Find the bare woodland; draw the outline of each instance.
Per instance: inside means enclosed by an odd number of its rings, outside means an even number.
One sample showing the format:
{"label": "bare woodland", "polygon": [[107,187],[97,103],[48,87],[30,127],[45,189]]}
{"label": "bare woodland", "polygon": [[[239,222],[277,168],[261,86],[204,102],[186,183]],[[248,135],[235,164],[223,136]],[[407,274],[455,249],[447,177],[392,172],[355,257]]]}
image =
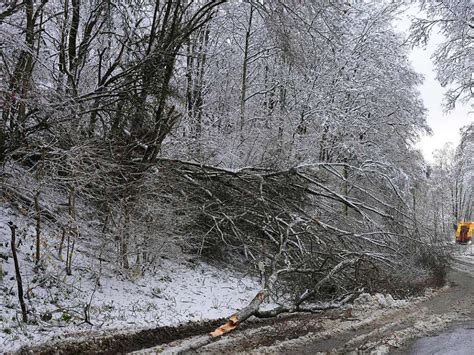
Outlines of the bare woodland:
{"label": "bare woodland", "polygon": [[[261,280],[261,292],[212,335],[222,335],[253,315],[267,318],[283,312],[315,311],[314,301],[329,301],[332,308],[352,300],[361,290],[404,294],[442,283],[450,253],[445,246],[457,221],[473,219],[474,125],[463,128],[461,145],[439,151],[434,164],[427,164],[413,145],[422,134],[430,133],[417,87],[423,78],[412,69],[407,57],[411,45],[423,45],[435,27],[446,36],[434,57],[439,81],[447,87],[446,110],[471,99],[472,84],[468,42],[472,41],[471,5],[468,0],[420,2],[428,17],[415,19],[407,42],[393,28],[393,19],[401,12],[402,2],[277,1],[173,0],[164,1],[68,0],[10,0],[0,4],[0,85],[2,98],[0,132],[0,160],[3,164],[2,179],[7,177],[12,162],[27,168],[38,180],[36,191],[20,191],[9,183],[1,182],[2,196],[20,201],[34,212],[37,234],[35,253],[40,273],[42,224],[52,223],[62,236],[57,250],[69,276],[73,272],[76,243],[87,231],[81,230],[82,206],[92,208],[102,223],[94,228],[93,238],[114,256],[118,271],[147,273],[166,243],[177,247],[182,252],[227,267],[245,268]],[[52,211],[44,201],[47,187],[61,188],[69,199]],[[269,298],[281,305],[267,312],[259,306]],[[16,226],[12,226],[12,245],[14,250]]]}

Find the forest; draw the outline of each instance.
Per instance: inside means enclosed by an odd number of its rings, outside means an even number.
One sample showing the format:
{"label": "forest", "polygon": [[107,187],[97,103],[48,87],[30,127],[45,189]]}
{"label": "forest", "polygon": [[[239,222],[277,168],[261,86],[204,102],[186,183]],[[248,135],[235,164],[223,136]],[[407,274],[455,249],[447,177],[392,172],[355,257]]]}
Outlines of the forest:
{"label": "forest", "polygon": [[[211,335],[222,336],[252,316],[266,318],[283,313],[314,312],[350,303],[363,292],[380,292],[403,298],[444,284],[450,259],[455,224],[474,219],[474,123],[462,128],[460,142],[437,151],[431,162],[414,145],[431,131],[419,90],[423,78],[410,64],[409,51],[416,46],[424,46],[435,31],[444,36],[433,57],[438,82],[446,89],[444,108],[448,112],[459,105],[472,104],[472,3],[468,0],[417,1],[423,14],[413,20],[406,38],[393,25],[407,5],[404,1],[260,0],[7,0],[0,3],[0,239],[0,293],[4,294],[3,347],[17,349],[37,326],[94,325],[103,310],[93,301],[107,282],[135,283],[149,278],[161,285],[167,277],[178,276],[184,263],[213,268],[213,274],[242,275],[253,280],[252,290],[236,311],[218,317],[233,316]],[[169,290],[178,297],[183,290],[176,287]],[[80,287],[82,296],[71,296]]]}

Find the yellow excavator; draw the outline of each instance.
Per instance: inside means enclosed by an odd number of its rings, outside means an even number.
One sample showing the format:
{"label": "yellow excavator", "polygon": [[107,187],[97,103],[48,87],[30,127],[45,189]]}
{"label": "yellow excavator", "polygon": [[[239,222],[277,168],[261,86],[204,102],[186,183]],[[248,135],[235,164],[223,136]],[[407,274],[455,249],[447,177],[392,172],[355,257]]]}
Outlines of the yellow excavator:
{"label": "yellow excavator", "polygon": [[464,221],[462,221],[457,225],[455,237],[456,243],[461,244],[469,244],[472,240],[472,239],[474,232],[474,222]]}

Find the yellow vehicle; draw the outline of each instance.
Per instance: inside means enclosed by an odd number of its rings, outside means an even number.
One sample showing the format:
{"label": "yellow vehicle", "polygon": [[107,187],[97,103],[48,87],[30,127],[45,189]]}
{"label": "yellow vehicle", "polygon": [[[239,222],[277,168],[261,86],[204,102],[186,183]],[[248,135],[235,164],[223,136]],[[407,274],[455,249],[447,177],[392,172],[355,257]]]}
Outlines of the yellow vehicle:
{"label": "yellow vehicle", "polygon": [[456,238],[456,243],[462,244],[466,244],[471,243],[474,232],[474,222],[462,221],[457,226],[455,238]]}

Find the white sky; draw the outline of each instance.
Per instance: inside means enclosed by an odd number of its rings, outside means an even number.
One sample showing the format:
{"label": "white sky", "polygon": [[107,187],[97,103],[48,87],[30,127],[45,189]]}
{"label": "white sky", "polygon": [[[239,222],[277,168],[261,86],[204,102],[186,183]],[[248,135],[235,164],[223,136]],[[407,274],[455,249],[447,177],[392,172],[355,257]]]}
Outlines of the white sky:
{"label": "white sky", "polygon": [[[425,78],[424,82],[419,89],[427,111],[427,123],[432,129],[434,135],[422,137],[416,147],[421,150],[426,160],[432,161],[434,151],[441,148],[448,142],[452,142],[455,146],[459,143],[460,139],[459,129],[464,126],[474,121],[474,115],[468,105],[457,104],[456,109],[444,114],[442,105],[443,97],[445,91],[436,79],[433,63],[430,57],[439,43],[443,40],[443,36],[437,33],[433,33],[426,48],[414,48],[411,52],[409,57],[415,70],[419,73],[423,74]],[[418,7],[411,5],[396,24],[397,29],[407,32],[410,25],[410,17],[418,14]]]}

